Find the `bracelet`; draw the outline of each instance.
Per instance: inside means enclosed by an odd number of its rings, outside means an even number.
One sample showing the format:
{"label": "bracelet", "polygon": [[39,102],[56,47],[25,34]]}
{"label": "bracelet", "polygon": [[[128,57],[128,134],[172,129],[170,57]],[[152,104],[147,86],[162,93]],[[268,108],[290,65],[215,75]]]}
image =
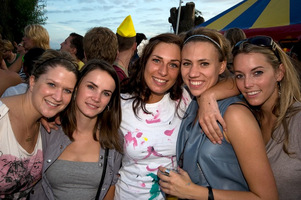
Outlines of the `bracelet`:
{"label": "bracelet", "polygon": [[212,188],[211,186],[207,186],[208,190],[208,200],[214,200],[214,198]]}

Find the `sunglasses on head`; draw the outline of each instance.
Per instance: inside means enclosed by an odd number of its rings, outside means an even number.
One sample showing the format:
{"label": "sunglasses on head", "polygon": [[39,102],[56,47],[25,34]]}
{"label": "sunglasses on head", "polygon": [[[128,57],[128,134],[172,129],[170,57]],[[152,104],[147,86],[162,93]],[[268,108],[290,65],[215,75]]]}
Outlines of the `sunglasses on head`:
{"label": "sunglasses on head", "polygon": [[253,37],[242,40],[235,44],[235,45],[232,52],[234,53],[235,52],[241,48],[243,47],[243,45],[247,43],[248,44],[256,45],[257,46],[270,48],[274,53],[275,55],[278,59],[280,62],[280,59],[278,51],[277,52],[276,44],[271,37],[267,36],[257,36]]}

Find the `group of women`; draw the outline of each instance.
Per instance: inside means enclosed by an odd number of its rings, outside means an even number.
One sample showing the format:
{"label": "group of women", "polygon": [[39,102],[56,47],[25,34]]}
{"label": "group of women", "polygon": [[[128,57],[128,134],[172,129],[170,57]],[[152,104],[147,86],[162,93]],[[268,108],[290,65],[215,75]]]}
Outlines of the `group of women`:
{"label": "group of women", "polygon": [[[264,36],[249,38],[236,44],[233,50],[233,66],[236,88],[226,66],[232,51],[229,43],[221,34],[214,30],[202,28],[187,32],[183,38],[173,34],[161,34],[150,39],[131,71],[129,80],[120,85],[116,72],[107,62],[96,60],[89,61],[78,74],[74,60],[67,55],[48,49],[36,63],[34,71],[30,79],[28,91],[23,95],[0,99],[1,176],[0,181],[0,198],[25,198],[29,194],[31,199],[163,199],[168,194],[184,199],[299,199],[301,195],[299,187],[301,179],[300,130],[301,105],[300,88],[294,67],[289,58],[271,38]],[[40,125],[40,119],[44,117],[50,120],[59,113],[62,125],[49,133]],[[205,115],[209,107],[213,116],[199,126],[200,117]],[[205,135],[213,132],[221,133],[219,142],[211,142],[208,138],[217,138],[213,135]],[[237,87],[242,94],[238,96]]]}

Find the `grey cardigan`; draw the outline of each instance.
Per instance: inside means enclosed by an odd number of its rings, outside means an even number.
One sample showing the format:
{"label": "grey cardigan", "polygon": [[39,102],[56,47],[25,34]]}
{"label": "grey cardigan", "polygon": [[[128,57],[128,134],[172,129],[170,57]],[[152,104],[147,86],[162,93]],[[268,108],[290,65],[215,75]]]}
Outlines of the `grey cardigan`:
{"label": "grey cardigan", "polygon": [[[44,158],[43,165],[42,178],[34,187],[30,193],[30,200],[54,200],[54,196],[50,185],[45,174],[47,170],[54,162],[71,142],[67,135],[62,131],[61,126],[58,131],[54,130],[49,134],[44,128],[41,128],[42,139],[43,145],[43,152]],[[107,163],[107,167],[104,182],[101,189],[99,200],[103,199],[108,191],[109,187],[117,182],[118,176],[118,172],[121,165],[122,154],[113,149],[110,148]],[[104,156],[105,151],[101,148],[100,153],[99,166],[103,168]]]}

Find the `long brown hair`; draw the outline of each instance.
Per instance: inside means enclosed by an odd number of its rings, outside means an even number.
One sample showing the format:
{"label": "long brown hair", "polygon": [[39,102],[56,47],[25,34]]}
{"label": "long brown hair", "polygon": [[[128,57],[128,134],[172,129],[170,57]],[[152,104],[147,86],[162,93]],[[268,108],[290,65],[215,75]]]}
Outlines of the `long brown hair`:
{"label": "long brown hair", "polygon": [[[147,85],[145,81],[144,75],[146,64],[149,58],[156,46],[160,43],[176,44],[181,50],[182,44],[182,39],[178,36],[174,34],[170,33],[164,33],[151,38],[149,42],[144,49],[142,55],[135,63],[131,70],[129,79],[122,83],[126,84],[122,84],[121,91],[123,93],[128,93],[132,95],[131,99],[134,99],[133,104],[133,109],[136,116],[137,116],[138,111],[141,107],[145,113],[149,113],[146,108],[146,103],[149,99],[151,95],[151,90]],[[182,80],[180,72],[175,83],[167,92],[172,100],[181,100],[182,94],[182,85],[183,81]]]}
{"label": "long brown hair", "polygon": [[[80,76],[75,88],[77,89],[80,84],[85,76],[89,73],[93,73],[94,70],[99,69],[106,72],[114,79],[115,85],[115,89],[113,93],[110,101],[107,108],[103,112],[98,114],[96,123],[94,127],[93,133],[93,137],[95,141],[99,140],[102,148],[116,149],[117,151],[122,152],[122,147],[121,143],[122,141],[121,137],[119,133],[119,128],[121,121],[120,91],[119,80],[116,72],[112,66],[107,62],[103,60],[92,59],[86,63],[80,72]],[[62,126],[63,130],[68,137],[73,141],[73,133],[76,129],[77,125],[76,120],[76,102],[75,100],[77,91],[73,92],[73,99],[66,109],[61,114],[61,118]],[[99,137],[96,135],[99,128]]]}

